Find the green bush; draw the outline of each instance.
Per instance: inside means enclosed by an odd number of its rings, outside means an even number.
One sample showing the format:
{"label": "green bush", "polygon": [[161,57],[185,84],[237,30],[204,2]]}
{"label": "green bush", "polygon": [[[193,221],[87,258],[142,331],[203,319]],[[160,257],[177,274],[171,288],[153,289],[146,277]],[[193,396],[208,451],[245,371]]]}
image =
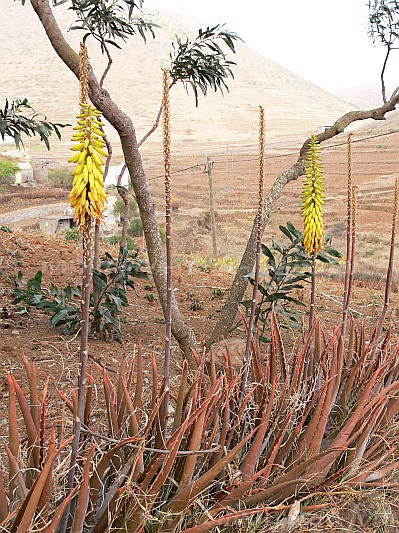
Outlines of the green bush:
{"label": "green bush", "polygon": [[13,159],[9,158],[9,159],[0,160],[0,183],[3,184],[10,183],[10,178],[12,178],[16,173],[19,169],[19,167],[17,161]]}
{"label": "green bush", "polygon": [[76,241],[80,240],[82,235],[80,231],[76,227],[70,229],[65,232],[65,240],[70,241]]}
{"label": "green bush", "polygon": [[[123,217],[126,211],[125,204],[122,198],[120,198],[115,202],[113,207],[115,216],[121,215]],[[138,211],[138,209],[137,204],[135,200],[131,199],[130,202],[130,216],[137,215]]]}
{"label": "green bush", "polygon": [[73,180],[73,176],[69,168],[62,167],[64,168],[50,169],[48,175],[49,179],[53,187],[68,190],[72,189]]}
{"label": "green bush", "polygon": [[[123,236],[119,233],[115,234],[105,240],[110,244],[117,245],[120,245],[122,237]],[[139,248],[138,247],[133,238],[129,235],[127,235],[127,237],[126,246],[128,250],[136,250]]]}
{"label": "green bush", "polygon": [[[105,333],[106,339],[114,326],[120,341],[122,336],[121,328],[123,308],[128,306],[127,292],[129,288],[135,289],[135,278],[148,278],[147,273],[142,268],[146,266],[144,261],[138,259],[137,252],[128,252],[127,248],[120,248],[120,253],[117,259],[113,258],[110,253],[106,252],[98,269],[93,268],[93,284],[96,288],[100,297],[95,306],[93,292],[90,296],[90,305],[93,309],[94,316],[98,315],[100,319],[100,330]],[[82,295],[81,286],[74,287],[69,284],[64,288],[55,286],[52,282],[50,289],[42,287],[42,272],[38,271],[33,278],[29,279],[25,284],[22,279],[22,273],[18,272],[15,289],[13,295],[15,305],[22,303],[26,306],[26,311],[33,307],[51,315],[50,323],[57,328],[62,328],[64,334],[74,334],[81,323],[81,305]]]}
{"label": "green bush", "polygon": [[142,222],[140,218],[135,218],[130,221],[130,226],[128,232],[132,237],[137,237],[142,235],[143,233],[143,227]]}

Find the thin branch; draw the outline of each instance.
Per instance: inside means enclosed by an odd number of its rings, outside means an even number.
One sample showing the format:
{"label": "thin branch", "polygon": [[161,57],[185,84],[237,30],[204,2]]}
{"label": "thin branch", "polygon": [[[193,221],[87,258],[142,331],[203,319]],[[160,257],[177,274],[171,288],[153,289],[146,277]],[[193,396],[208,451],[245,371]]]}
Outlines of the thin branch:
{"label": "thin branch", "polygon": [[113,61],[110,53],[108,47],[107,47],[103,36],[101,34],[101,41],[103,48],[107,54],[108,62],[107,66],[104,71],[101,77],[100,82],[100,87],[103,87],[103,84],[106,77],[112,65]]}
{"label": "thin branch", "polygon": [[385,79],[384,78],[386,67],[391,50],[391,48],[389,44],[387,50],[387,51],[383,64],[380,76],[383,102],[385,103],[387,102],[386,95]]}
{"label": "thin branch", "polygon": [[[212,332],[207,337],[205,342],[208,350],[212,341],[217,341],[227,336],[234,322],[238,309],[239,304],[244,296],[248,281],[247,276],[251,273],[255,261],[257,229],[257,217],[255,217],[251,233],[227,299],[221,311],[220,317]],[[368,119],[384,120],[387,113],[395,110],[399,100],[399,90],[391,99],[380,107],[362,111],[351,111],[341,117],[329,128],[324,132],[316,135],[318,142],[322,143],[342,133],[351,123]],[[280,174],[275,180],[265,200],[265,205],[263,215],[263,227],[266,227],[275,203],[281,196],[284,189],[290,181],[295,181],[305,173],[305,160],[310,141],[310,137],[303,144],[297,160],[291,167]]]}

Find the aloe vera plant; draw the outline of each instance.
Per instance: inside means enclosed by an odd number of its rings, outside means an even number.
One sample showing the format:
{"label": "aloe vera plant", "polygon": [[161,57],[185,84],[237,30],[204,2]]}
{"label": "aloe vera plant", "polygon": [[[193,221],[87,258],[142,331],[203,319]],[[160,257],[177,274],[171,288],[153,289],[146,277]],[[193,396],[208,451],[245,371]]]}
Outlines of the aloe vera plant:
{"label": "aloe vera plant", "polygon": [[[244,397],[240,391],[240,376],[231,365],[231,354],[226,346],[227,367],[218,373],[212,355],[209,377],[205,374],[205,363],[196,356],[199,364],[196,374],[190,378],[186,361],[182,368],[181,383],[170,391],[171,413],[166,440],[158,448],[159,420],[165,394],[154,357],[152,365],[154,387],[149,395],[144,388],[143,356],[141,345],[131,362],[123,360],[115,383],[103,368],[93,368],[88,377],[86,400],[81,430],[83,436],[78,451],[77,485],[71,490],[65,489],[72,435],[71,414],[76,417],[78,403],[75,391],[38,391],[35,364],[23,358],[29,382],[29,398],[24,394],[13,375],[9,375],[9,441],[7,445],[8,471],[0,474],[0,482],[7,486],[7,493],[0,492],[2,531],[56,531],[66,508],[71,505],[75,520],[66,529],[71,532],[142,531],[144,527],[154,532],[204,531],[254,513],[272,509],[278,504],[298,494],[306,495],[315,489],[333,486],[337,480],[352,486],[365,485],[388,479],[397,466],[396,454],[399,444],[392,422],[399,412],[399,365],[397,359],[398,343],[388,328],[382,340],[367,342],[365,328],[357,332],[352,318],[349,329],[350,347],[345,351],[340,325],[328,336],[316,317],[305,343],[291,357],[287,357],[276,317],[273,312],[270,317],[271,340],[264,364],[259,346],[254,341],[251,370]],[[95,413],[93,374],[101,374],[103,394],[107,410],[107,431],[90,425]],[[58,423],[49,427],[47,421],[55,418],[47,410],[47,398],[55,393],[66,408],[57,417]],[[22,422],[18,422],[17,407],[22,412]]]}

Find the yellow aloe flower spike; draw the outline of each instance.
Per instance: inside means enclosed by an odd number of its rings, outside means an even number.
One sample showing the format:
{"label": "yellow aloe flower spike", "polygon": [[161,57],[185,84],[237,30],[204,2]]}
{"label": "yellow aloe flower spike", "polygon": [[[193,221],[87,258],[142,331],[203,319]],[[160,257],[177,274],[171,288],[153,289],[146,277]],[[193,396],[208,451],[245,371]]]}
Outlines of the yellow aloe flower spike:
{"label": "yellow aloe flower spike", "polygon": [[103,177],[103,167],[104,163],[102,158],[108,155],[103,149],[105,145],[102,132],[99,127],[101,113],[94,107],[87,104],[87,63],[88,59],[86,47],[81,44],[80,61],[80,83],[81,87],[80,98],[80,113],[78,117],[78,124],[74,129],[75,133],[73,139],[77,143],[70,149],[77,153],[68,161],[78,163],[73,173],[74,177],[73,186],[69,198],[71,205],[75,210],[74,219],[80,229],[84,228],[89,220],[93,218],[101,219],[106,198]]}
{"label": "yellow aloe flower spike", "polygon": [[321,161],[319,144],[316,135],[311,135],[306,168],[306,177],[304,181],[302,193],[303,202],[302,205],[302,213],[304,221],[304,246],[309,256],[316,254],[324,246],[324,229],[322,211],[322,207],[324,203],[324,181]]}

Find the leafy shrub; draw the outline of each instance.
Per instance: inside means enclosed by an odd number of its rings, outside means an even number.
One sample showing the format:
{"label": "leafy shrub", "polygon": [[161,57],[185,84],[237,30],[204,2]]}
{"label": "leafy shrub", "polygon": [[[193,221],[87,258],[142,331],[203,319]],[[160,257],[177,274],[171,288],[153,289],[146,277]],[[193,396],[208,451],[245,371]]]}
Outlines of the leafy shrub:
{"label": "leafy shrub", "polygon": [[0,160],[0,184],[6,184],[11,182],[11,180],[20,169],[18,164],[15,159],[8,158]]}
{"label": "leafy shrub", "polygon": [[53,187],[68,190],[72,189],[73,180],[73,176],[69,168],[58,168],[49,170],[48,175],[50,181]]}
{"label": "leafy shrub", "polygon": [[136,237],[141,236],[143,233],[143,227],[142,222],[140,218],[135,218],[130,221],[128,232],[131,236]]}
{"label": "leafy shrub", "polygon": [[[118,259],[114,260],[110,253],[106,252],[99,270],[93,269],[93,283],[97,288],[99,296],[99,301],[94,313],[100,316],[100,329],[107,334],[111,325],[116,328],[119,339],[121,339],[121,317],[124,307],[128,306],[127,295],[128,288],[135,288],[134,278],[148,278],[147,273],[141,269],[146,264],[137,258],[137,254],[128,253],[127,248],[121,248],[121,253]],[[65,334],[72,334],[78,329],[81,319],[81,286],[72,287],[69,283],[65,288],[59,288],[52,283],[49,290],[42,287],[42,272],[38,271],[33,278],[29,279],[24,287],[22,279],[22,273],[18,272],[16,287],[13,292],[14,304],[24,302],[28,309],[32,307],[43,310],[51,315],[50,323],[57,328],[61,328]],[[94,302],[93,295],[91,295],[91,307]]]}
{"label": "leafy shrub", "polygon": [[[124,216],[126,209],[125,203],[122,198],[120,198],[113,204],[113,208],[115,216]],[[134,199],[130,199],[130,215],[132,216],[137,215],[138,211],[137,203]]]}
{"label": "leafy shrub", "polygon": [[65,240],[70,241],[79,241],[82,237],[82,235],[78,228],[72,228],[68,230],[67,230],[64,235],[65,236]]}
{"label": "leafy shrub", "polygon": [[[304,307],[304,303],[294,296],[295,291],[303,291],[305,284],[310,282],[311,274],[311,260],[305,250],[303,243],[303,233],[295,228],[292,223],[288,221],[287,226],[279,226],[280,231],[288,238],[289,242],[284,247],[273,240],[270,248],[262,243],[262,252],[265,258],[263,265],[267,270],[259,284],[258,288],[261,295],[261,300],[257,306],[255,323],[261,322],[266,326],[270,314],[273,309],[281,320],[282,325],[286,324],[290,327],[301,327],[294,306],[300,306]],[[325,248],[317,253],[316,259],[325,264],[339,265],[337,259],[341,258],[342,254],[330,246],[332,237],[327,237]],[[252,300],[246,300],[242,302],[247,311],[251,308]],[[254,280],[252,273],[248,279],[253,286]],[[264,341],[269,339],[261,337]]]}
{"label": "leafy shrub", "polygon": [[[111,236],[106,239],[106,240],[109,244],[116,245],[120,245],[122,239],[122,235],[119,233]],[[127,235],[126,244],[127,249],[130,250],[136,250],[139,248],[138,247],[133,238],[129,235]]]}

